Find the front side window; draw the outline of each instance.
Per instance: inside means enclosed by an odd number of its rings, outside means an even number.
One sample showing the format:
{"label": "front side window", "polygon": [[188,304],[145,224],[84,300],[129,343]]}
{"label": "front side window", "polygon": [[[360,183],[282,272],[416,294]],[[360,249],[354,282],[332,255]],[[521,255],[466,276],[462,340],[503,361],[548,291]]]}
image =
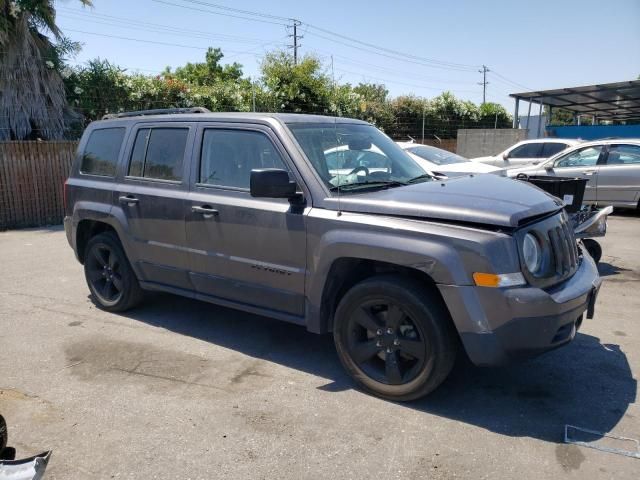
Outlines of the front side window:
{"label": "front side window", "polygon": [[570,153],[559,158],[555,163],[555,167],[559,168],[568,167],[587,167],[596,165],[602,149],[601,145],[594,147],[587,147]]}
{"label": "front side window", "polygon": [[431,180],[425,171],[413,159],[388,137],[371,125],[340,123],[288,123],[289,128],[311,164],[321,178],[331,190],[354,191],[372,188],[387,188],[403,185],[414,180],[425,181]]}
{"label": "front side window", "polygon": [[204,184],[249,189],[251,170],[265,168],[276,168],[288,170],[280,155],[271,141],[264,133],[247,130],[206,129],[203,135],[200,165],[199,183]]}
{"label": "front side window", "polygon": [[634,145],[612,145],[609,150],[606,165],[623,165],[640,164],[640,146]]}
{"label": "front side window", "polygon": [[91,133],[84,150],[80,169],[81,173],[104,176],[115,176],[119,154],[125,133],[126,128],[107,128],[105,129],[96,129]]}
{"label": "front side window", "polygon": [[182,180],[182,172],[183,162],[189,129],[185,128],[143,128],[137,132],[129,166],[128,176],[162,180],[177,181]]}
{"label": "front side window", "polygon": [[542,158],[542,143],[527,143],[519,146],[515,148],[509,153],[508,158]]}
{"label": "front side window", "polygon": [[567,148],[567,145],[563,143],[552,142],[548,142],[543,144],[542,152],[541,157],[548,158],[558,153]]}

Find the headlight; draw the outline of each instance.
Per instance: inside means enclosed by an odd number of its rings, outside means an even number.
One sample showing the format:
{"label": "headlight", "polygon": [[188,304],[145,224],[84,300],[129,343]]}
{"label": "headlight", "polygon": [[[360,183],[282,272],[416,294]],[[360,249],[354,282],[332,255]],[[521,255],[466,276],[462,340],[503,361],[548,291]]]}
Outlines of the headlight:
{"label": "headlight", "polygon": [[540,269],[542,261],[542,250],[539,242],[533,234],[527,233],[524,238],[523,245],[523,255],[525,264],[530,273],[534,274],[534,275],[538,273]]}

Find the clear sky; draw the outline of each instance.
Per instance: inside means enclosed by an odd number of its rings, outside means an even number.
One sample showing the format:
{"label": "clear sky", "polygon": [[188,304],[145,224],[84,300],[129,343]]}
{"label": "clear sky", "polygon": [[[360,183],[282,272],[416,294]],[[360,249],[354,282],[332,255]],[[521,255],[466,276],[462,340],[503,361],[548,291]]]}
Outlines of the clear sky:
{"label": "clear sky", "polygon": [[[299,20],[303,22],[297,33],[302,35],[300,54],[314,53],[324,60],[329,74],[332,55],[336,81],[356,83],[363,81],[385,83],[392,95],[411,93],[430,98],[445,90],[478,103],[482,101],[482,74],[477,71],[484,63],[491,70],[487,75],[487,100],[502,103],[512,112],[512,102],[507,95],[514,92],[636,79],[640,73],[640,0],[499,0],[452,0],[446,1],[416,0],[315,0],[93,0],[94,8],[82,8],[76,0],[56,0],[58,23],[67,36],[82,43],[84,49],[73,62],[80,63],[99,57],[140,73],[157,73],[167,66],[179,66],[188,61],[202,61],[207,46],[222,47],[226,61],[243,63],[245,74],[256,77],[263,53],[292,43],[283,20],[263,16],[257,17],[205,5],[212,4]],[[351,39],[341,38],[320,29],[344,35]],[[351,38],[374,46],[365,46]]]}

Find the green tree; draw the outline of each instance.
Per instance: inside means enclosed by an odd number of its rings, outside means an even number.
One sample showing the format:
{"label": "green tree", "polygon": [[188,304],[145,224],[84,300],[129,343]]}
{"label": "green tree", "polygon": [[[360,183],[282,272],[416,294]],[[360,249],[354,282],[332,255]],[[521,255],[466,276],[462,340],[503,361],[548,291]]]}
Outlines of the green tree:
{"label": "green tree", "polygon": [[387,101],[388,90],[384,84],[363,83],[359,83],[357,86],[353,87],[353,91],[361,96],[364,101],[371,102],[383,103]]}
{"label": "green tree", "polygon": [[[574,113],[568,110],[563,109],[559,108],[553,108],[552,113],[550,124],[553,125],[572,125],[574,122]],[[548,106],[544,106],[544,115],[548,115],[549,111]]]}
{"label": "green tree", "polygon": [[206,54],[204,63],[188,63],[182,67],[178,67],[172,72],[170,67],[167,67],[163,73],[164,77],[178,79],[190,84],[203,86],[206,85],[214,85],[220,82],[239,81],[243,74],[241,65],[235,62],[230,65],[221,65],[220,62],[224,56],[220,48],[215,48],[209,47]]}
{"label": "green tree", "polygon": [[[65,133],[65,115],[68,111],[63,80],[59,71],[64,61],[64,57],[78,50],[79,45],[66,39],[56,24],[54,0],[0,0],[0,140],[30,138],[28,137],[61,138]],[[91,0],[78,0],[84,5],[91,5]],[[51,33],[53,40],[49,38],[45,33]]]}
{"label": "green tree", "polygon": [[481,104],[479,108],[478,120],[481,128],[511,128],[512,124],[512,118],[511,116],[502,105],[496,103],[488,102],[487,103]]}
{"label": "green tree", "polygon": [[115,112],[124,108],[130,101],[132,94],[130,78],[124,70],[108,61],[97,58],[88,62],[83,66],[68,68],[62,72],[67,90],[67,98],[70,104],[82,114],[87,121],[98,119],[105,114]]}
{"label": "green tree", "polygon": [[332,113],[331,93],[333,88],[331,80],[323,70],[322,64],[318,58],[307,54],[298,64],[294,64],[293,56],[286,52],[279,51],[267,54],[261,65],[263,83],[271,103],[271,110],[286,112],[326,114]]}

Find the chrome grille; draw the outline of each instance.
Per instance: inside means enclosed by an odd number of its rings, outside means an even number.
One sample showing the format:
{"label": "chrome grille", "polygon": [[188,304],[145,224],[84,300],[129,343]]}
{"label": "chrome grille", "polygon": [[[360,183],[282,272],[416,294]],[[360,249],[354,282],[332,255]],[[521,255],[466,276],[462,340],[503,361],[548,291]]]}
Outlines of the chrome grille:
{"label": "chrome grille", "polygon": [[559,225],[548,230],[548,234],[549,242],[551,246],[556,275],[563,276],[574,272],[578,265],[579,258],[577,246],[573,230],[564,218]]}

